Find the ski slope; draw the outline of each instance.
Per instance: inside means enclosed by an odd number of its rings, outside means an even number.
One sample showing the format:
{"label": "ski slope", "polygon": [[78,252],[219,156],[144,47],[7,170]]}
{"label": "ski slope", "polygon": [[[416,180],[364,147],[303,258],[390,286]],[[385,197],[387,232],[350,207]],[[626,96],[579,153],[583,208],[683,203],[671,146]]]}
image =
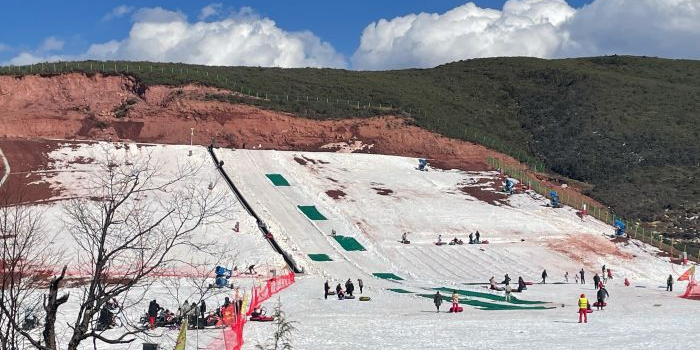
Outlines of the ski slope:
{"label": "ski slope", "polygon": [[[525,345],[555,349],[587,349],[594,346],[631,349],[688,348],[698,344],[692,330],[700,326],[699,302],[677,298],[685,284],[677,282],[673,293],[663,291],[666,276],[684,268],[672,268],[668,259],[659,257],[655,249],[638,242],[612,243],[613,228],[591,218],[580,219],[573,208],[547,208],[543,197],[530,193],[503,196],[496,193],[502,185],[502,177],[494,172],[467,172],[455,170],[416,171],[417,159],[365,154],[264,151],[215,149],[224,169],[282,246],[305,271],[292,286],[278,295],[289,318],[298,322],[293,344],[298,349],[486,349]],[[75,263],[75,241],[64,231],[63,210],[69,198],[91,196],[87,180],[97,172],[95,162],[105,152],[151,158],[162,166],[163,174],[173,174],[184,164],[197,167],[200,184],[230,194],[230,212],[223,221],[203,225],[197,233],[204,242],[214,240],[231,250],[230,264],[280,266],[284,261],[261,236],[255,222],[229,192],[204,147],[86,143],[65,145],[50,153],[51,169],[46,169],[44,180],[61,193],[39,207],[46,211],[52,249],[63,252],[63,263]],[[134,300],[145,310],[151,298],[171,309],[198,294],[190,274],[157,278],[143,301]],[[588,325],[577,325],[575,303],[581,292],[594,299],[592,277],[604,263],[613,270],[616,278],[608,282],[611,303],[605,311],[594,311]],[[500,282],[507,272],[515,283],[519,276],[537,283],[544,268],[550,276],[546,285],[536,283],[516,297],[531,304],[504,303],[501,292],[487,290],[484,285],[492,275]],[[323,299],[323,281],[328,280],[332,287],[349,279],[363,279],[369,301]],[[446,314],[447,302],[437,314],[431,300],[419,294],[434,294],[436,288],[454,289],[469,296],[463,298],[464,314]],[[97,344],[98,349],[139,349],[143,341],[157,342],[165,349],[173,347],[178,331],[162,329],[130,345]],[[274,324],[247,323],[244,349],[252,349],[271,335]],[[199,349],[221,337],[221,330],[188,331],[188,349]],[[467,242],[469,233],[478,230],[489,244],[434,246],[439,234],[445,242],[457,237]],[[348,251],[330,234],[334,229],[340,235],[353,238],[366,250]],[[188,249],[175,253],[196,261],[215,261],[221,258]],[[58,316],[63,329],[78,308],[71,299]],[[314,206],[326,220],[312,220],[297,206]],[[573,284],[574,274],[585,268],[587,285]],[[221,303],[225,293],[207,295],[209,308]],[[290,186],[277,186],[265,175],[280,174]],[[333,261],[314,261],[308,254],[325,254]],[[392,273],[401,280],[377,278],[374,273]],[[398,243],[403,232],[409,232],[410,246]],[[254,281],[242,277],[235,282],[243,288]],[[633,283],[629,288],[622,285],[625,276]],[[277,300],[265,302],[270,311]],[[231,230],[238,221],[241,233]],[[138,318],[138,307],[128,317]],[[564,283],[564,273],[569,272],[569,283]]]}
{"label": "ski slope", "polygon": [[[637,242],[615,244],[609,241],[614,229],[591,218],[580,219],[573,208],[545,208],[545,199],[532,193],[511,195],[504,204],[492,205],[464,193],[457,189],[468,183],[488,191],[501,187],[502,180],[494,173],[472,173],[454,170],[421,172],[415,170],[416,159],[380,155],[233,150],[218,149],[217,154],[224,162],[224,168],[257,211],[261,212],[272,231],[307,271],[307,275],[280,296],[291,318],[300,321],[297,347],[307,349],[427,349],[498,348],[524,343],[558,349],[582,348],[615,344],[622,348],[646,348],[671,344],[687,346],[695,342],[694,336],[683,332],[683,327],[700,325],[696,302],[681,299],[661,289],[671,269],[668,259],[658,257],[656,249]],[[417,295],[434,293],[433,288],[444,287],[481,295],[467,298],[477,304],[487,300],[482,294],[501,295],[476,284],[494,276],[500,281],[506,272],[516,281],[518,276],[538,283],[542,269],[547,269],[552,284],[531,286],[519,299],[545,301],[546,310],[512,310],[494,311],[467,306],[464,315],[434,314],[432,300]],[[576,324],[575,302],[581,292],[595,299],[591,279],[604,263],[614,271],[615,278],[609,282],[611,308],[591,314],[594,329]],[[364,279],[371,302],[323,300],[322,284],[327,278],[333,286],[348,279]],[[490,245],[437,246],[432,244],[440,233],[446,241],[456,236],[466,241],[468,233],[479,230]],[[367,251],[346,251],[329,236],[333,229],[340,235],[354,237]],[[311,220],[298,209],[297,205],[314,205],[327,220]],[[252,324],[252,343],[269,337],[271,326]],[[291,186],[275,186],[265,174],[281,174]],[[582,268],[587,272],[588,285],[573,284],[574,275]],[[389,272],[401,277],[399,282],[372,277],[374,272]],[[328,254],[335,261],[327,262],[312,261],[307,254]],[[399,244],[401,232],[410,232],[411,245]],[[336,200],[325,193],[330,190],[341,190],[346,195]],[[639,340],[648,333],[645,329],[659,334],[647,340]],[[621,285],[625,276],[634,283],[629,288]],[[410,292],[402,295],[388,290],[397,288]],[[564,284],[564,272],[569,272],[570,283]]]}

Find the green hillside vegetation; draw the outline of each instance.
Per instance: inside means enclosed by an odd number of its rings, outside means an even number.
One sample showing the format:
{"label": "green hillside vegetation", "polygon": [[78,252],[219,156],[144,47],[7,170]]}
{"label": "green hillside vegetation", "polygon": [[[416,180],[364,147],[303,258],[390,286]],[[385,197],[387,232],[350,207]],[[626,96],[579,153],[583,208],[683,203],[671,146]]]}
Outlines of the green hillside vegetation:
{"label": "green hillside vegetation", "polygon": [[0,74],[57,73],[68,70],[128,73],[136,77],[146,86],[153,84],[179,85],[194,82],[241,92],[246,96],[215,94],[206,98],[258,105],[264,108],[290,112],[303,117],[321,119],[374,116],[380,114],[394,114],[410,117],[417,125],[449,137],[479,142],[536,166],[591,185],[589,195],[608,205],[619,215],[634,220],[666,222],[663,231],[687,236],[700,231],[700,118],[700,61],[662,59],[641,57],[611,56],[591,58],[546,60],[530,58],[499,58],[462,61],[433,68],[375,72],[362,72],[328,69],[294,69],[235,67],[218,67],[140,62],[76,62],[1,68]]}

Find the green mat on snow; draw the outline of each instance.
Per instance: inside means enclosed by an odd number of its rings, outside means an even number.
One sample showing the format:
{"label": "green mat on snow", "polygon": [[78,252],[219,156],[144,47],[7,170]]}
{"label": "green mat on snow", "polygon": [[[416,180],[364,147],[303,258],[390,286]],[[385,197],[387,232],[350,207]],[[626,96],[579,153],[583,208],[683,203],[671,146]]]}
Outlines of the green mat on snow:
{"label": "green mat on snow", "polygon": [[[442,287],[433,289],[441,292],[448,293],[451,295],[454,290],[457,294],[465,296],[505,302],[505,298],[504,296],[488,293],[469,291]],[[513,304],[526,305],[532,305],[545,304],[548,302],[539,301],[535,301],[521,300],[517,298],[511,294],[511,298],[509,303]]]}
{"label": "green mat on snow", "polygon": [[373,273],[374,276],[382,279],[393,280],[402,280],[404,279],[392,273]]}
{"label": "green mat on snow", "polygon": [[[510,304],[506,304],[492,303],[472,299],[468,300],[460,300],[460,304],[464,304],[472,306],[482,310],[494,311],[499,310],[541,310],[552,309],[555,307],[536,306],[526,307]],[[451,304],[451,295],[443,295],[443,299],[446,303]],[[419,296],[432,299],[434,298],[434,294],[419,294]]]}
{"label": "green mat on snow", "polygon": [[366,250],[355,238],[351,237],[347,237],[339,235],[333,236],[333,237],[341,246],[341,247],[347,251],[366,251]]}
{"label": "green mat on snow", "polygon": [[311,259],[311,260],[320,262],[329,261],[334,261],[326,254],[308,254],[308,255]]}
{"label": "green mat on snow", "polygon": [[327,220],[327,218],[320,213],[315,206],[304,206],[298,205],[299,210],[303,213],[311,220]]}
{"label": "green mat on snow", "polygon": [[414,293],[407,290],[399,288],[390,288],[386,290],[402,294],[411,294]]}
{"label": "green mat on snow", "polygon": [[290,186],[289,182],[280,174],[266,174],[266,177],[276,186]]}

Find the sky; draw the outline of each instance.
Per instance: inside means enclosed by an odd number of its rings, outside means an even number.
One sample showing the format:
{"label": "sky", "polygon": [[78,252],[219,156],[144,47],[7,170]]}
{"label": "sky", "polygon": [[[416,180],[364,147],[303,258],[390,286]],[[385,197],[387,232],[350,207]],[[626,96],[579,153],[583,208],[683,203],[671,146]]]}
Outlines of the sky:
{"label": "sky", "polygon": [[0,65],[18,65],[57,60],[114,59],[183,62],[200,64],[293,67],[328,67],[361,70],[369,70],[431,67],[458,60],[482,57],[515,56],[553,58],[624,54],[700,59],[700,0],[489,0],[377,1],[359,0],[342,2],[314,0],[283,1],[279,0],[216,1],[151,0],[135,1],[66,1],[62,2],[5,0],[0,14]]}

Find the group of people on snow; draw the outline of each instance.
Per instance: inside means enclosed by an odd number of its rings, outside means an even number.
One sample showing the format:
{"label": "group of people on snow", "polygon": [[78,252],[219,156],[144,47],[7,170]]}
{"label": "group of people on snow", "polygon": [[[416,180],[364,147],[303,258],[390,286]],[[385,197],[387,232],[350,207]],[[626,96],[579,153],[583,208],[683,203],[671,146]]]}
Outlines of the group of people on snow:
{"label": "group of people on snow", "polygon": [[147,323],[147,328],[152,329],[159,327],[169,327],[174,328],[179,326],[186,319],[190,328],[198,328],[209,327],[217,325],[222,318],[226,318],[226,313],[232,313],[228,317],[233,317],[241,312],[244,300],[238,299],[232,302],[229,297],[225,297],[223,304],[219,307],[208,311],[206,301],[202,299],[198,303],[185,300],[181,306],[174,312],[160,306],[156,300],[152,300],[149,304],[145,319],[142,323]]}
{"label": "group of people on snow", "polygon": [[[480,244],[482,243],[481,239],[481,235],[479,231],[474,232],[476,233],[469,233],[469,240],[468,244]],[[456,237],[454,237],[449,243],[449,245],[463,245],[464,241]],[[446,243],[442,240],[442,236],[443,235],[439,234],[435,243],[437,245],[443,245]],[[409,242],[406,237],[406,233],[403,233],[401,243],[405,243]]]}
{"label": "group of people on snow", "polygon": [[[344,290],[342,284],[338,283],[335,289],[335,293],[331,291],[330,285],[328,280],[325,281],[324,286],[324,299],[328,299],[328,296],[334,294],[336,295],[339,300],[343,300],[349,297],[354,298],[355,285],[351,279],[348,279],[344,285]],[[362,279],[358,279],[358,286],[361,294],[363,293],[364,283]]]}

